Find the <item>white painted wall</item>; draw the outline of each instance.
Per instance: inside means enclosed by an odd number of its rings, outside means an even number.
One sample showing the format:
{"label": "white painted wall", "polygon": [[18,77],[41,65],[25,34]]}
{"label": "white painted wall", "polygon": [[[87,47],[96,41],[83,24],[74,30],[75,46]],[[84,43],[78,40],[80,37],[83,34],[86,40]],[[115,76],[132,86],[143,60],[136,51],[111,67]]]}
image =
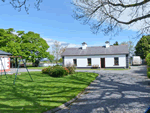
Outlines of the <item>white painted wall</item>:
{"label": "white painted wall", "polygon": [[[5,68],[5,69],[9,69],[8,65],[10,65],[8,63],[9,62],[8,57],[6,55],[5,58],[2,58],[2,63],[1,63],[1,60],[0,60],[0,70],[3,70]],[[3,65],[2,64],[3,63]],[[3,66],[4,66],[4,67]]]}
{"label": "white painted wall", "polygon": [[[65,66],[68,62],[69,63],[73,64],[73,59],[77,59],[77,67],[93,67],[91,66],[87,66],[87,58],[91,58],[92,62],[91,60],[92,65],[97,65],[101,66],[100,62],[100,58],[105,58],[105,67],[126,67],[126,55],[98,55],[96,56],[65,56],[64,59],[64,64]],[[114,57],[119,57],[119,65],[117,66],[114,65]]]}

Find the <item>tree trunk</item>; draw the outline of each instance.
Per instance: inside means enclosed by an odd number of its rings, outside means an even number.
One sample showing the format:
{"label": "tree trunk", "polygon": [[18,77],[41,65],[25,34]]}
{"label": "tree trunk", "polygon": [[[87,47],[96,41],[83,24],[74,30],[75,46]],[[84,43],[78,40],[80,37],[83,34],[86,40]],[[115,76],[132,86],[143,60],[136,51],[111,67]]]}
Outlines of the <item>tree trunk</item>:
{"label": "tree trunk", "polygon": [[18,58],[15,58],[15,68],[19,67],[18,66],[18,61],[17,63]]}

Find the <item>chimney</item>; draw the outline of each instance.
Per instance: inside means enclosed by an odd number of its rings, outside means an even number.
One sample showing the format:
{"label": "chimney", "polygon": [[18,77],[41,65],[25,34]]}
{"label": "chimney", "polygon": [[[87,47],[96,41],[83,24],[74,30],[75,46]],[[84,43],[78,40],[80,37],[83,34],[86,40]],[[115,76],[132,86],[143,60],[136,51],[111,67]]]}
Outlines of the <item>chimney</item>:
{"label": "chimney", "polygon": [[106,48],[110,47],[110,45],[109,41],[106,41],[105,44],[106,44]]}
{"label": "chimney", "polygon": [[87,45],[84,41],[82,44],[82,49],[86,49]]}

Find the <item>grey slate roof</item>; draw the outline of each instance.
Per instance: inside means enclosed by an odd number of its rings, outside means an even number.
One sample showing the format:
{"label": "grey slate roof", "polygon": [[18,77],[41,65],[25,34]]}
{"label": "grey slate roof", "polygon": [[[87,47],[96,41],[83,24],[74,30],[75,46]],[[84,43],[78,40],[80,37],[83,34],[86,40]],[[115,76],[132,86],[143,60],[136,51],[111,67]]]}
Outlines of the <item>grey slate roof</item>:
{"label": "grey slate roof", "polygon": [[0,50],[0,55],[13,55],[10,53],[5,52],[1,50]]}
{"label": "grey slate roof", "polygon": [[107,48],[104,46],[87,47],[86,49],[82,49],[82,47],[78,48],[66,48],[66,50],[60,55],[63,56],[73,56],[78,55],[76,56],[91,55],[106,55],[110,54],[108,55],[115,54],[129,54],[128,47],[128,45],[120,45],[116,46],[111,46]]}

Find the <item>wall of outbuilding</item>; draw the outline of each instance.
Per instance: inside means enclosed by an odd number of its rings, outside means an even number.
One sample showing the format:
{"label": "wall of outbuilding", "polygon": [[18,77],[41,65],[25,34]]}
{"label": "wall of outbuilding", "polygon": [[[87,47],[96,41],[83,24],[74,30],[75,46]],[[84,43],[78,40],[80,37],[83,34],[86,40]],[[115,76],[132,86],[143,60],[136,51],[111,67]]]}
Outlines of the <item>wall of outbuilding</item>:
{"label": "wall of outbuilding", "polygon": [[[126,55],[96,55],[94,56],[64,56],[64,64],[65,66],[68,62],[69,63],[73,64],[73,59],[77,59],[77,67],[80,68],[86,68],[84,67],[91,68],[92,66],[93,65],[100,65],[98,66],[101,67],[101,63],[99,62],[101,62],[101,58],[105,58],[105,66],[106,68],[113,67],[121,67],[126,68]],[[119,65],[115,66],[117,65],[114,65],[114,57],[118,57],[119,59]],[[93,64],[90,66],[88,66],[87,59],[87,58],[91,58],[91,64]]]}
{"label": "wall of outbuilding", "polygon": [[0,72],[4,72],[4,68],[6,72],[9,72],[10,70],[10,58],[6,56],[2,55],[5,57],[0,59],[3,59],[1,60],[0,61]]}

